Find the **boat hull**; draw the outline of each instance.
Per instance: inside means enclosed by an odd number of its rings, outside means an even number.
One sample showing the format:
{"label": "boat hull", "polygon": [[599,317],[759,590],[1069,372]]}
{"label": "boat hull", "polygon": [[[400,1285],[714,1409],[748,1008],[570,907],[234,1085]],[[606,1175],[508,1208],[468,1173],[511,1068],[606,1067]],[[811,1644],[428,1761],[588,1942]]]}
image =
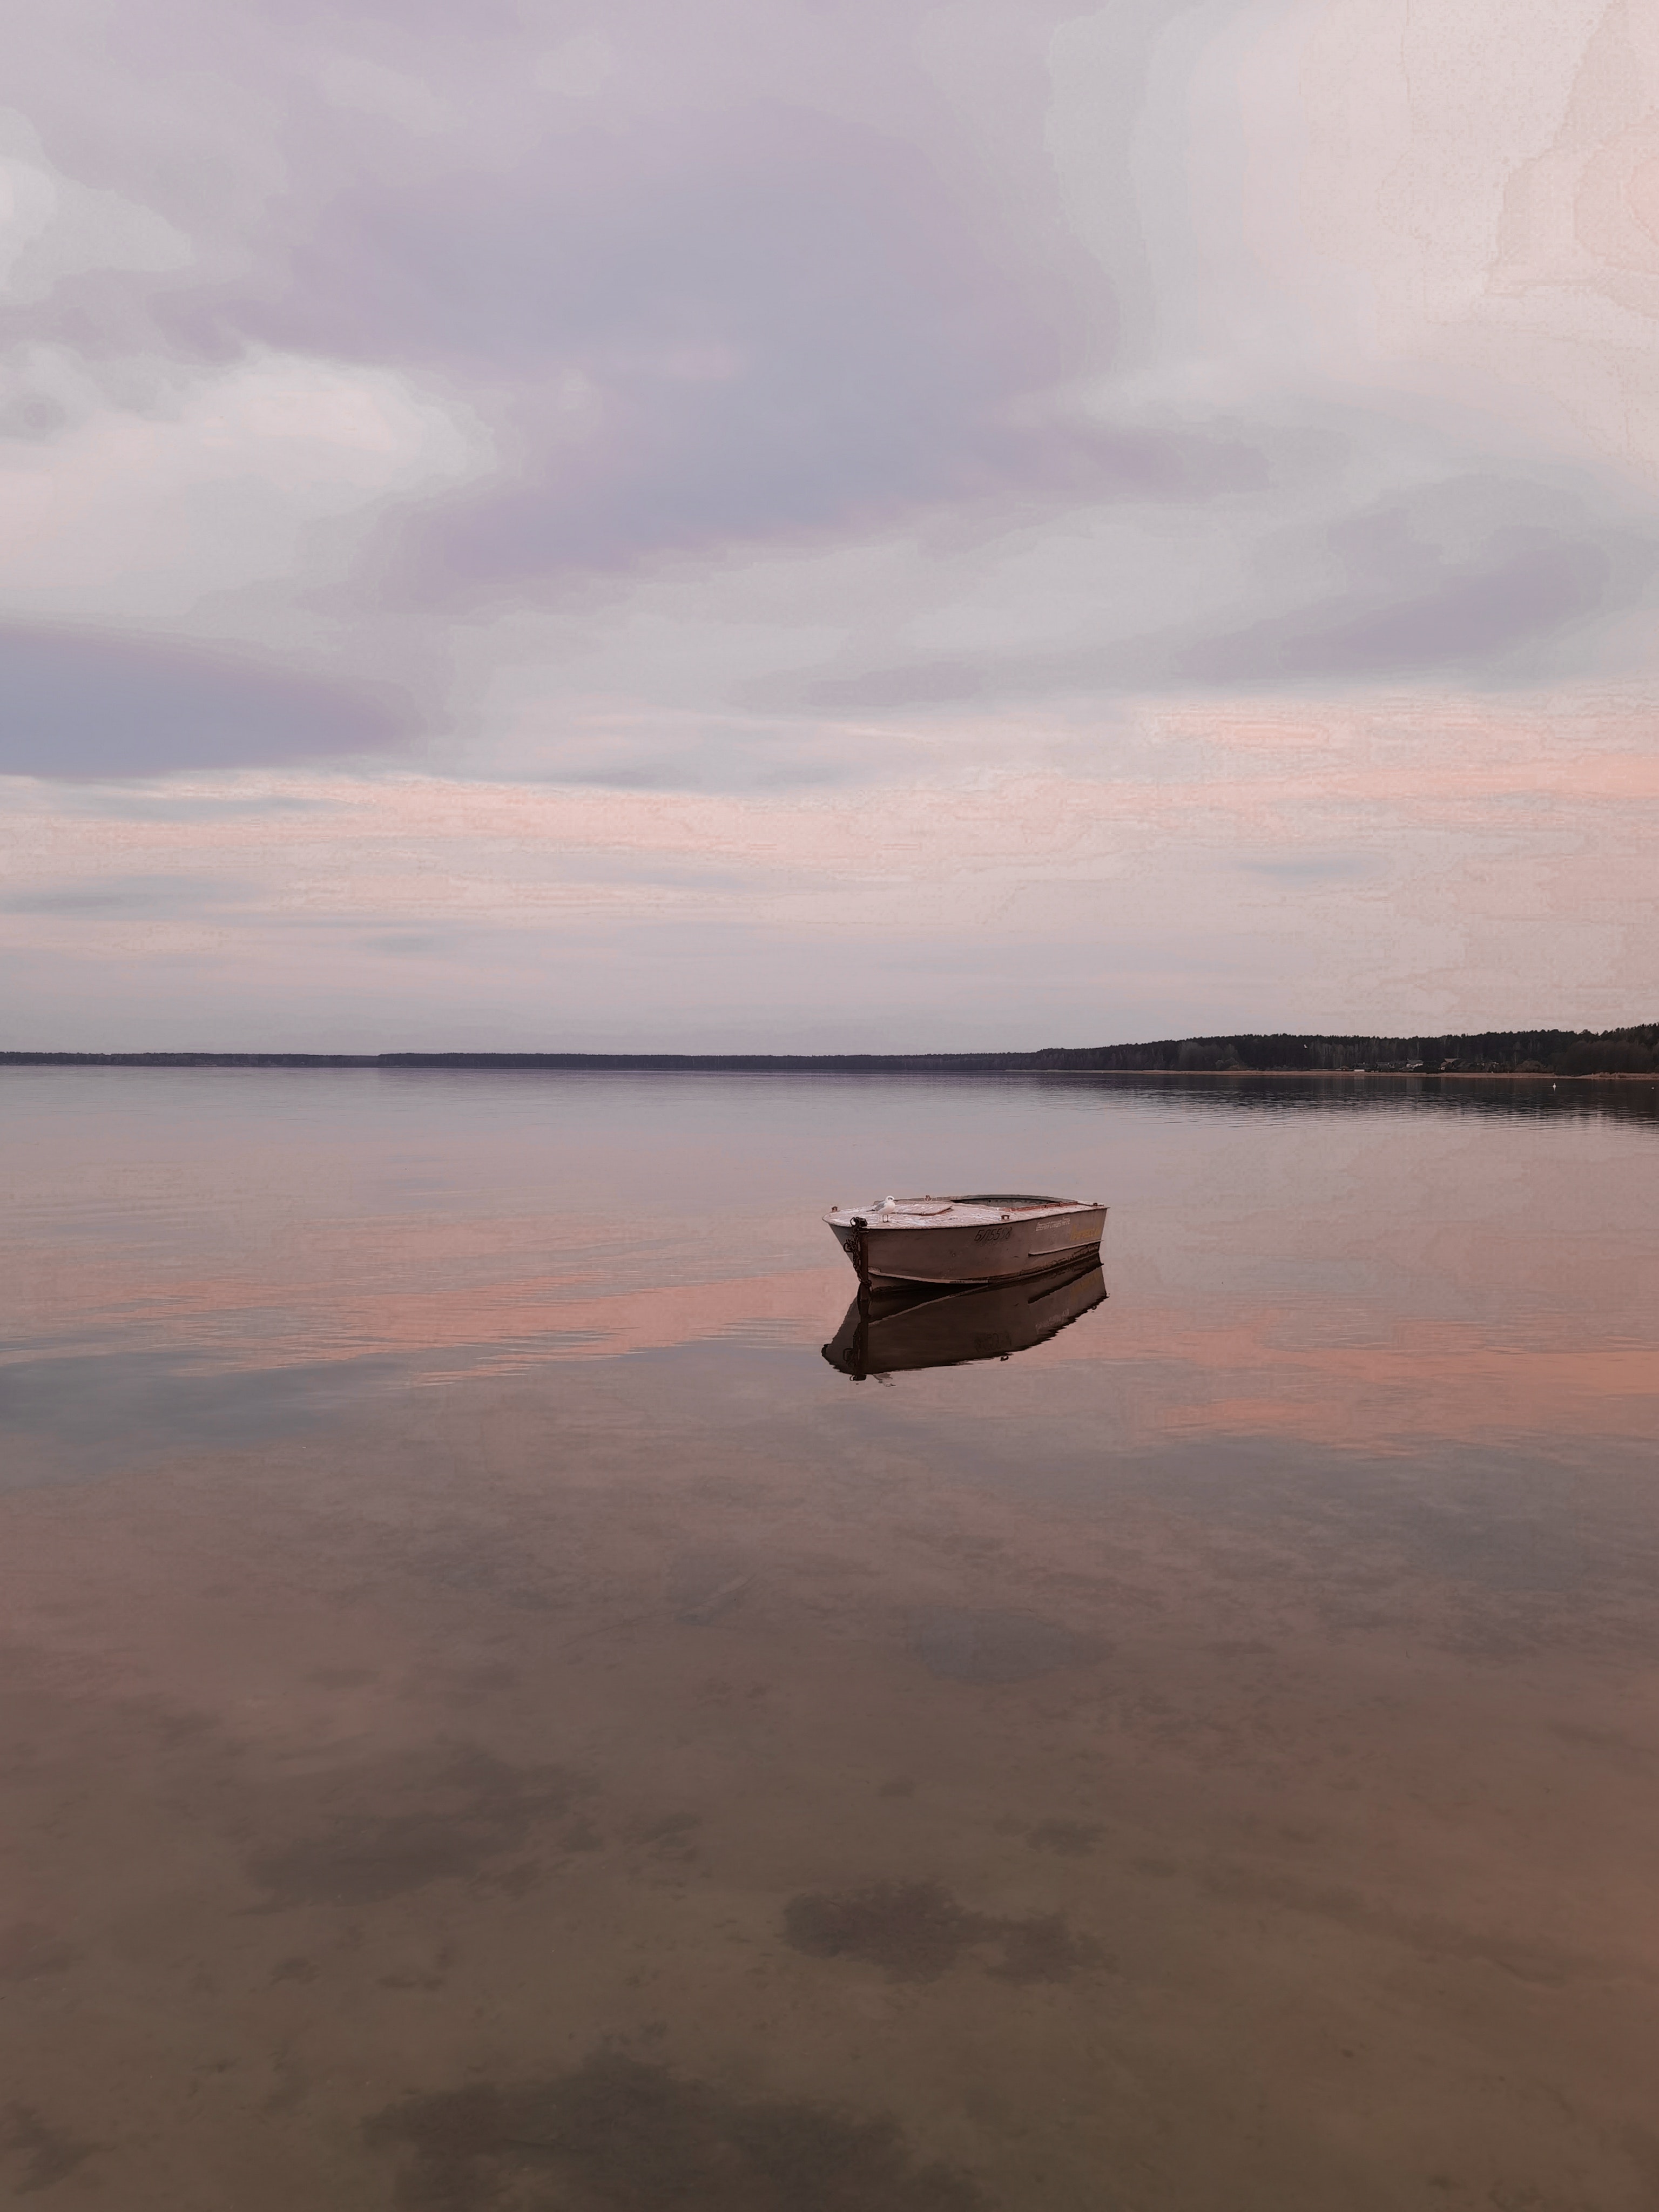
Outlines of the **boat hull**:
{"label": "boat hull", "polygon": [[[889,1226],[874,1220],[863,1231],[870,1280],[951,1285],[1012,1281],[1048,1270],[1098,1251],[1105,1222],[1105,1206],[1090,1206],[979,1224]],[[832,1233],[856,1267],[859,1230],[832,1221]]]}

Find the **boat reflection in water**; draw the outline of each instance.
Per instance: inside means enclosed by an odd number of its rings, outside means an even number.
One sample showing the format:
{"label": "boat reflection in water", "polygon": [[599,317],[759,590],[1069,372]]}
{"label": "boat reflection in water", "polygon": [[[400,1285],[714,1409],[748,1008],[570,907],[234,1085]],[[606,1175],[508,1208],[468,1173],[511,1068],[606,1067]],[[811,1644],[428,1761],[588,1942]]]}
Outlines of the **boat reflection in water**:
{"label": "boat reflection in water", "polygon": [[939,1288],[915,1285],[876,1285],[855,1297],[833,1340],[823,1346],[823,1357],[833,1366],[859,1382],[868,1376],[1009,1357],[1051,1338],[1105,1299],[1107,1291],[1097,1254],[1012,1283]]}

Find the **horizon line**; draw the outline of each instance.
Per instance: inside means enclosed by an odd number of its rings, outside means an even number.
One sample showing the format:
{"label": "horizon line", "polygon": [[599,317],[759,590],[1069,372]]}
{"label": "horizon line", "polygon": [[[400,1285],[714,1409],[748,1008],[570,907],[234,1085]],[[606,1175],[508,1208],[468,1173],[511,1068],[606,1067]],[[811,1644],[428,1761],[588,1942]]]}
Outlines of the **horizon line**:
{"label": "horizon line", "polygon": [[[180,1048],[117,1050],[0,1047],[0,1066],[87,1066],[178,1067],[416,1068],[465,1070],[630,1070],[637,1072],[1030,1072],[1119,1073],[1329,1073],[1650,1074],[1638,1060],[1650,1054],[1659,1062],[1659,1023],[1638,1023],[1600,1031],[1539,1028],[1385,1034],[1323,1031],[1234,1031],[1085,1046],[906,1052],[548,1051],[469,1048],[359,1053]],[[1613,1070],[1553,1067],[1537,1060],[1540,1051],[1565,1054],[1592,1046],[1624,1047],[1626,1065]],[[1506,1054],[1512,1065],[1463,1067],[1471,1048]],[[1178,1054],[1176,1065],[1140,1062],[1129,1056]],[[1292,1054],[1289,1060],[1259,1057],[1262,1047]],[[1315,1052],[1350,1055],[1338,1063],[1311,1059]],[[1628,1064],[1631,1047],[1638,1054],[1638,1066]],[[1258,1048],[1241,1059],[1239,1047]]]}

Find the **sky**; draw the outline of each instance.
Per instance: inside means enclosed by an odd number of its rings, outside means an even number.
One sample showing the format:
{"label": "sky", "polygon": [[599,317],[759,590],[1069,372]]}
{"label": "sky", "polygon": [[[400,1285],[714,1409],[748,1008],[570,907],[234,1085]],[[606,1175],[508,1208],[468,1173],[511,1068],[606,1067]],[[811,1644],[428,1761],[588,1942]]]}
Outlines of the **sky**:
{"label": "sky", "polygon": [[1213,1031],[1598,1028],[1659,1017],[1659,17],[1622,0],[1127,0],[1088,14],[1033,0],[60,0],[11,26],[0,125],[0,1045],[15,1048],[913,1050],[1086,1044]]}

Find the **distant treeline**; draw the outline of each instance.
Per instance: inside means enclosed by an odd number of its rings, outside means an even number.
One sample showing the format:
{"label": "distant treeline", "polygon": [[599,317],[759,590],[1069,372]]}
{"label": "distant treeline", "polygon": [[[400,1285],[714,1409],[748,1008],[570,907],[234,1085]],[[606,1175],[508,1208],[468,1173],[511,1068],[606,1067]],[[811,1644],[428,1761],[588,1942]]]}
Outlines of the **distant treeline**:
{"label": "distant treeline", "polygon": [[1582,1075],[1659,1073],[1659,1023],[1599,1032],[1563,1030],[1494,1031],[1401,1037],[1304,1035],[1248,1035],[1180,1039],[1102,1048],[1097,1052],[1030,1056],[1035,1060],[1127,1072],[1343,1072]]}
{"label": "distant treeline", "polygon": [[1546,1030],[1393,1037],[1275,1034],[1183,1038],[1121,1045],[1021,1052],[903,1054],[748,1054],[408,1053],[368,1055],[264,1053],[98,1053],[0,1051],[0,1065],[513,1070],[860,1074],[872,1073],[970,1074],[1031,1072],[1156,1073],[1359,1072],[1397,1073],[1584,1076],[1659,1074],[1659,1023],[1601,1032]]}

